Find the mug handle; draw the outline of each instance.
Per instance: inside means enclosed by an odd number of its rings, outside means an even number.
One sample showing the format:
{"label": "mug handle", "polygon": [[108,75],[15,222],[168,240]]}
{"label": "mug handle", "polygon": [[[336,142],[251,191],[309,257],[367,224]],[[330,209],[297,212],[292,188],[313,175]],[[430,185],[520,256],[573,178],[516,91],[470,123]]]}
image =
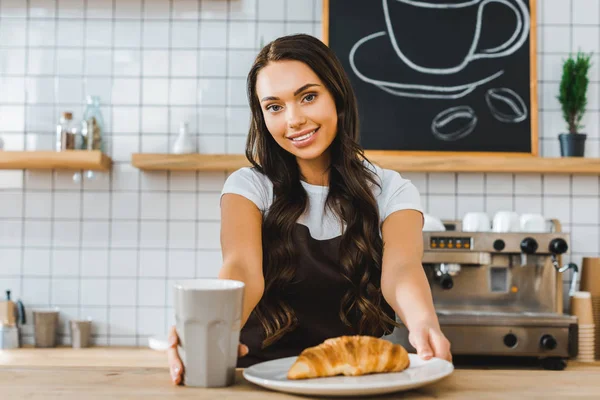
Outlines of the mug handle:
{"label": "mug handle", "polygon": [[483,58],[497,58],[512,54],[515,51],[523,44],[526,39],[530,29],[530,14],[523,0],[485,0],[479,5],[477,22],[478,26],[477,32],[481,32],[482,14],[486,5],[493,2],[499,3],[509,8],[514,12],[517,19],[517,28],[510,38],[500,45],[493,48],[485,49],[481,50],[473,55],[472,59]]}

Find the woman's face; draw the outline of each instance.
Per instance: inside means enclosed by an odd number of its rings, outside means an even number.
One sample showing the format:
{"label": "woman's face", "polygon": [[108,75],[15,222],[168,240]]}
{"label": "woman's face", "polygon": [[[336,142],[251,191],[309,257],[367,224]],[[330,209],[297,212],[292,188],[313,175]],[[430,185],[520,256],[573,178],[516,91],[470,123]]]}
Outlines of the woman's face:
{"label": "woman's face", "polygon": [[302,62],[286,60],[270,63],[258,73],[256,85],[256,94],[260,103],[266,125],[271,135],[281,147],[301,160],[316,160],[324,154],[334,139],[337,131],[337,113],[334,100],[332,95],[312,69]]}

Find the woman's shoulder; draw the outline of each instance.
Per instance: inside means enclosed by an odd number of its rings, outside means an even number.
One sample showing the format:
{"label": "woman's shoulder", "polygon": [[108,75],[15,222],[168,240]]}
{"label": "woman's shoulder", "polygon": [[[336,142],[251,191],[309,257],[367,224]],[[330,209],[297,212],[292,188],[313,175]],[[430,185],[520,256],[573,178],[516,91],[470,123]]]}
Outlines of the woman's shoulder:
{"label": "woman's shoulder", "polygon": [[420,194],[414,184],[408,179],[404,177],[397,171],[380,167],[371,163],[367,163],[370,170],[374,173],[378,185],[374,185],[373,191],[379,207],[382,220],[395,211],[405,209],[414,209],[423,212]]}
{"label": "woman's shoulder", "polygon": [[229,175],[225,181],[221,195],[228,193],[232,193],[241,195],[254,202],[261,211],[265,211],[268,207],[272,198],[273,186],[269,178],[254,167],[242,167]]}
{"label": "woman's shoulder", "polygon": [[381,195],[388,191],[402,186],[408,184],[412,184],[410,180],[405,178],[397,171],[389,169],[383,168],[371,162],[365,161],[365,165],[373,174],[377,183],[376,194]]}

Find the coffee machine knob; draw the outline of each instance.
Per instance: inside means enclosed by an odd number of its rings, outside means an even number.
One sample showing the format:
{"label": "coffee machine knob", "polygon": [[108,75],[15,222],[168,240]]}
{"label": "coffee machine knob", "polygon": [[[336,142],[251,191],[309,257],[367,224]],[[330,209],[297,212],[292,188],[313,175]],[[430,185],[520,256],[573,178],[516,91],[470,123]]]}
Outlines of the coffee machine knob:
{"label": "coffee machine knob", "polygon": [[505,243],[504,240],[500,239],[498,239],[494,241],[493,244],[494,249],[498,251],[502,251],[505,247]]}
{"label": "coffee machine knob", "polygon": [[511,333],[504,335],[503,341],[505,345],[506,346],[510,348],[514,348],[517,344],[518,343],[518,339],[516,335],[512,333]]}
{"label": "coffee machine knob", "polygon": [[526,237],[521,241],[520,246],[522,252],[526,254],[534,254],[538,248],[538,244],[536,240],[535,239],[530,237]]}
{"label": "coffee machine knob", "polygon": [[551,335],[547,334],[545,336],[544,334],[540,340],[540,344],[543,349],[550,350],[554,350],[557,346],[557,342],[555,338]]}
{"label": "coffee machine knob", "polygon": [[564,239],[560,238],[555,238],[550,241],[549,246],[549,251],[554,254],[561,254],[565,253],[568,249],[568,247],[567,243]]}

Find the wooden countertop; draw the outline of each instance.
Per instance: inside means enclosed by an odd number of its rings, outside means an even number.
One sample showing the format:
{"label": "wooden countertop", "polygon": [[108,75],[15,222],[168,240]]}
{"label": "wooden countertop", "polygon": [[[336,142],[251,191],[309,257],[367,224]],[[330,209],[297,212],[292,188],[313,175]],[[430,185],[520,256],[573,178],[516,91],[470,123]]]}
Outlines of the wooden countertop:
{"label": "wooden countertop", "polygon": [[[209,389],[173,386],[169,377],[165,353],[143,348],[113,348],[96,347],[78,350],[69,348],[43,349],[28,348],[11,350],[0,350],[0,399],[98,399],[134,399],[175,398],[201,400],[215,399],[224,400],[269,400],[300,399],[305,397],[264,390],[244,380],[239,369],[235,385],[227,388]],[[600,391],[600,362],[586,364],[570,361],[565,371],[546,371],[539,369],[491,369],[457,368],[452,375],[439,382],[416,390],[378,397],[382,400],[401,399],[484,399],[577,398],[598,399]]]}

